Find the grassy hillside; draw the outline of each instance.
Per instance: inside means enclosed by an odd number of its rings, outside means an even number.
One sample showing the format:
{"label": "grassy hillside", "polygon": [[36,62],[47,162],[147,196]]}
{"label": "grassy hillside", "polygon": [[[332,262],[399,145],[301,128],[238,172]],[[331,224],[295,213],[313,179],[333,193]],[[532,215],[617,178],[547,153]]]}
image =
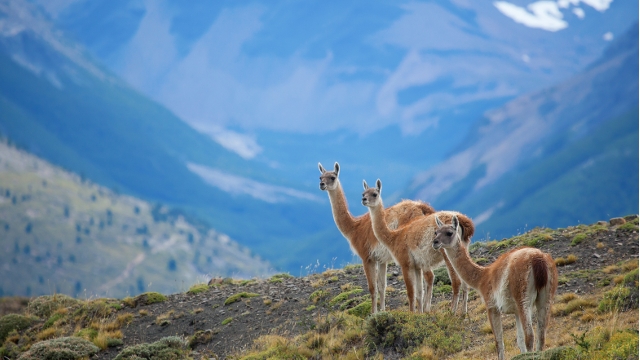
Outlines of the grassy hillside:
{"label": "grassy hillside", "polygon": [[[341,269],[332,269],[299,277],[279,273],[268,279],[249,281],[232,280],[213,285],[195,283],[186,291],[168,296],[153,292],[122,299],[78,300],[61,296],[47,296],[33,299],[17,313],[0,317],[0,355],[12,358],[30,359],[43,354],[60,354],[65,347],[70,359],[77,359],[92,355],[97,359],[175,358],[194,359],[226,358],[239,359],[305,359],[309,358],[372,359],[480,359],[495,358],[496,352],[484,305],[476,292],[471,291],[468,315],[452,314],[449,310],[451,291],[445,269],[436,270],[436,285],[434,291],[434,310],[428,314],[412,314],[407,311],[406,292],[398,266],[391,266],[388,273],[387,304],[390,311],[370,316],[371,301],[366,290],[366,282],[361,265],[351,265]],[[638,351],[638,218],[634,214],[625,224],[612,226],[608,222],[557,229],[538,228],[515,238],[474,244],[470,248],[471,256],[480,264],[491,263],[501,254],[516,246],[535,246],[552,255],[558,265],[559,285],[547,334],[546,353],[525,359],[634,359]],[[503,316],[505,348],[508,358],[518,355],[514,315]],[[24,304],[21,299],[5,299],[4,303]]]}
{"label": "grassy hillside", "polygon": [[176,292],[191,282],[211,276],[254,276],[268,273],[269,265],[232,241],[225,235],[188,220],[182,215],[163,206],[153,204],[128,196],[120,195],[63,170],[1,141],[0,146],[0,261],[0,295],[24,295],[28,296],[59,293],[82,297],[99,295],[121,296],[137,294],[150,289],[165,292]]}

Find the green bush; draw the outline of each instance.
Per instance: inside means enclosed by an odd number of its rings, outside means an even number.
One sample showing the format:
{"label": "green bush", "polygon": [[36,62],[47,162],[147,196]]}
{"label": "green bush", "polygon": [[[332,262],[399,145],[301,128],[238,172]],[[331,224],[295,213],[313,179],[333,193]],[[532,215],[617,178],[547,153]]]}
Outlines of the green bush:
{"label": "green bush", "polygon": [[313,302],[316,303],[321,299],[329,296],[330,294],[331,293],[327,290],[323,289],[320,289],[315,291],[310,295],[309,299]]}
{"label": "green bush", "polygon": [[585,240],[587,236],[584,234],[579,234],[575,236],[574,237],[570,245],[573,246],[575,246],[579,244]]}
{"label": "green bush", "polygon": [[352,308],[348,310],[347,311],[348,314],[356,316],[362,318],[366,318],[370,313],[371,315],[372,307],[372,301],[369,299],[364,301]]}
{"label": "green bush", "polygon": [[181,338],[174,336],[169,336],[150,344],[141,344],[128,347],[121,351],[115,358],[115,360],[138,360],[142,359],[165,360],[173,360],[184,359],[188,353],[188,344]]}
{"label": "green bush", "polygon": [[598,312],[603,313],[621,309],[625,307],[625,305],[630,298],[631,292],[629,288],[622,286],[617,286],[611,290],[605,292],[603,299],[599,302],[598,307]]}
{"label": "green bush", "polygon": [[206,284],[195,284],[197,285],[193,285],[187,292],[189,294],[193,295],[198,294],[204,292],[209,289],[209,286]]}
{"label": "green bush", "polygon": [[357,287],[349,291],[344,292],[334,297],[329,303],[330,306],[334,306],[339,304],[343,302],[348,299],[351,295],[353,295],[363,292],[362,288]]}
{"label": "green bush", "polygon": [[441,267],[439,268],[438,268],[433,271],[434,275],[434,284],[447,285],[451,285],[451,283],[446,267]]}
{"label": "green bush", "polygon": [[240,301],[241,298],[248,298],[260,296],[259,294],[253,293],[242,292],[237,294],[236,294],[229,297],[225,300],[224,304],[227,305]]}
{"label": "green bush", "polygon": [[426,344],[437,352],[438,357],[445,357],[461,350],[465,343],[464,337],[465,331],[462,321],[456,316],[452,316],[450,312],[440,312],[432,314],[419,314],[397,311],[379,312],[367,318],[365,325],[366,337],[365,341],[370,351],[376,350],[381,351],[391,349],[403,354],[410,354],[416,347]]}
{"label": "green bush", "polygon": [[4,342],[9,333],[14,330],[19,331],[23,330],[30,327],[37,319],[30,317],[22,315],[16,314],[9,314],[0,318],[0,345]]}
{"label": "green bush", "polygon": [[89,341],[82,338],[74,337],[63,337],[36,343],[26,352],[19,357],[20,360],[39,360],[43,359],[58,360],[72,360],[88,358],[99,351],[99,348]]}
{"label": "green bush", "polygon": [[230,323],[233,319],[232,317],[229,317],[225,319],[221,322],[221,325],[226,325]]}
{"label": "green bush", "polygon": [[40,318],[49,318],[56,310],[76,305],[80,303],[80,301],[66,295],[58,294],[54,295],[47,295],[38,297],[30,301],[27,307],[27,312],[35,315]]}
{"label": "green bush", "polygon": [[536,352],[524,353],[513,357],[512,360],[567,360],[580,359],[580,354],[578,350],[572,347],[566,346],[562,346],[560,347],[552,348],[544,351]]}

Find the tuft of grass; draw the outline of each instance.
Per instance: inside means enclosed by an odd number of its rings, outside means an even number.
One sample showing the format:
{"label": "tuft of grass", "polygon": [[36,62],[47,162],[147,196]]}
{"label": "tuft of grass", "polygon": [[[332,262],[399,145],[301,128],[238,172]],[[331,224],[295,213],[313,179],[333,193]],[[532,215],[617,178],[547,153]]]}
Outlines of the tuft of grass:
{"label": "tuft of grass", "polygon": [[629,260],[627,261],[622,263],[620,266],[621,267],[623,271],[628,271],[636,269],[638,269],[638,260]]}
{"label": "tuft of grass", "polygon": [[598,312],[603,313],[619,310],[624,308],[629,299],[631,294],[631,290],[627,287],[619,285],[610,290],[605,292],[602,300],[598,304]]}
{"label": "tuft of grass", "polygon": [[577,234],[579,235],[575,235],[570,244],[571,246],[575,246],[583,242],[587,237],[587,235],[585,234]]}
{"label": "tuft of grass", "polygon": [[331,300],[329,301],[329,305],[332,306],[338,305],[346,300],[352,295],[354,295],[363,292],[362,288],[358,287],[351,290],[342,293],[336,296]]}
{"label": "tuft of grass", "polygon": [[188,344],[189,348],[194,349],[196,345],[209,343],[217,332],[213,330],[209,329],[207,330],[199,330],[194,333],[188,340]]}
{"label": "tuft of grass", "polygon": [[268,280],[271,283],[281,283],[284,281],[282,280],[293,278],[293,276],[287,273],[282,273],[274,275]]}
{"label": "tuft of grass", "polygon": [[310,295],[309,300],[311,300],[314,304],[321,300],[322,299],[328,297],[330,294],[329,290],[321,289],[315,291]]}
{"label": "tuft of grass", "polygon": [[155,323],[161,326],[165,326],[171,323],[171,320],[170,320],[173,316],[175,312],[174,310],[171,310],[167,312],[156,317]]}
{"label": "tuft of grass", "polygon": [[364,319],[365,318],[370,314],[371,314],[372,308],[372,303],[371,299],[368,299],[355,306],[347,311],[348,314],[359,317]]}
{"label": "tuft of grass", "polygon": [[31,346],[29,350],[20,356],[20,360],[59,359],[87,359],[99,351],[100,349],[86,339],[75,337],[63,337],[40,342]]}
{"label": "tuft of grass", "polygon": [[361,264],[349,264],[344,267],[344,271],[349,273],[354,272],[362,268],[364,266]]}
{"label": "tuft of grass", "polygon": [[569,265],[574,263],[578,260],[577,256],[573,254],[569,254],[567,257],[567,258],[560,257],[555,259],[555,262],[557,266],[562,266]]}
{"label": "tuft of grass", "polygon": [[222,324],[223,326],[228,324],[234,319],[231,317],[229,317],[225,319],[221,322],[221,326]]}
{"label": "tuft of grass", "polygon": [[639,229],[638,225],[630,222],[626,222],[618,227],[618,230],[627,231],[638,231]]}
{"label": "tuft of grass", "polygon": [[556,302],[563,303],[567,303],[572,300],[579,298],[579,297],[577,294],[573,293],[565,293],[563,294],[558,296],[556,300]]}
{"label": "tuft of grass", "polygon": [[316,309],[316,306],[315,305],[311,305],[306,308],[304,309],[308,312],[312,311]]}
{"label": "tuft of grass", "polygon": [[59,329],[56,327],[50,327],[48,328],[43,330],[36,334],[36,338],[40,341],[50,339],[56,337],[58,334]]}
{"label": "tuft of grass", "polygon": [[161,360],[168,359],[182,359],[187,357],[189,351],[187,341],[175,336],[169,336],[150,344],[140,344],[128,347],[123,350],[116,356],[114,360],[125,360],[148,359],[157,359]]}
{"label": "tuft of grass", "polygon": [[145,316],[149,315],[149,311],[145,309],[143,309],[139,311],[139,315],[144,316]]}
{"label": "tuft of grass", "polygon": [[203,283],[199,284],[196,284],[190,287],[190,289],[186,292],[191,295],[195,295],[206,291],[210,288],[209,287],[207,284]]}
{"label": "tuft of grass", "polygon": [[225,300],[224,305],[228,305],[239,301],[243,298],[250,298],[259,296],[261,295],[254,293],[242,292],[233,295],[229,297]]}

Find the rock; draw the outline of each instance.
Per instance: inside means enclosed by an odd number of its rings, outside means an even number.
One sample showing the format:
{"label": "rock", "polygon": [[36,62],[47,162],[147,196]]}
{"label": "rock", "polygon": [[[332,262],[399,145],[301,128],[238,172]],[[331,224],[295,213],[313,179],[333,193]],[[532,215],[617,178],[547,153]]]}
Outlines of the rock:
{"label": "rock", "polygon": [[627,222],[626,221],[624,218],[618,217],[616,218],[611,218],[609,222],[612,226],[619,225],[621,225]]}
{"label": "rock", "polygon": [[217,278],[212,278],[208,283],[209,286],[214,285],[222,284],[223,280],[221,277],[215,277]]}
{"label": "rock", "polygon": [[604,221],[598,221],[597,224],[600,225],[604,226],[608,225],[608,222]]}
{"label": "rock", "polygon": [[595,253],[592,255],[596,258],[600,258],[601,256],[599,254]]}
{"label": "rock", "polygon": [[638,219],[638,215],[636,214],[631,214],[633,215],[628,215],[623,218],[627,221],[627,222],[632,221],[636,219]]}

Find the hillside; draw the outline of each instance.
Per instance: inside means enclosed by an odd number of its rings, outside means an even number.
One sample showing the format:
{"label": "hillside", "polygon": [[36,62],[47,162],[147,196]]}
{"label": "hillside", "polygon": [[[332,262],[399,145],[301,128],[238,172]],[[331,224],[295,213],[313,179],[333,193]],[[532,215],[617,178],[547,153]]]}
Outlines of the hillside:
{"label": "hillside", "polygon": [[187,218],[179,212],[158,204],[154,204],[129,196],[121,195],[53,165],[1,141],[0,146],[0,288],[0,295],[34,296],[55,293],[84,297],[133,295],[150,290],[168,293],[182,290],[187,284],[213,276],[235,276],[248,277],[268,274],[270,265],[233,241],[228,236]]}
{"label": "hillside", "polygon": [[580,73],[555,86],[516,98],[500,108],[487,112],[468,135],[466,141],[444,161],[428,170],[416,175],[405,196],[429,201],[434,207],[457,209],[471,215],[478,226],[478,234],[489,234],[495,237],[506,237],[536,226],[559,227],[577,223],[589,223],[615,214],[638,211],[638,23],[614,41],[599,60]]}
{"label": "hillside", "polygon": [[[391,311],[367,317],[370,307],[362,266],[351,265],[341,269],[307,268],[300,278],[281,273],[268,279],[244,281],[226,279],[213,285],[195,284],[186,292],[165,296],[153,292],[123,299],[94,299],[86,301],[57,296],[34,298],[21,312],[27,316],[8,315],[0,319],[0,340],[6,338],[0,353],[12,360],[32,347],[21,359],[31,359],[35,355],[74,343],[76,354],[84,356],[95,352],[94,359],[133,359],[135,354],[146,356],[163,352],[167,356],[196,359],[227,358],[263,359],[268,358],[345,358],[432,359],[436,358],[481,359],[496,357],[485,309],[475,291],[470,296],[468,316],[452,315],[448,310],[451,288],[447,284],[446,272],[441,269],[436,273],[435,309],[431,314],[413,315],[407,313],[406,297],[398,267],[392,266],[388,273],[388,306]],[[519,236],[500,241],[478,242],[471,246],[470,253],[479,264],[491,263],[500,254],[517,245],[534,246],[551,253],[558,265],[559,286],[547,337],[547,348],[556,353],[556,358],[623,359],[636,357],[638,349],[638,216],[626,216],[626,223],[602,222],[559,229],[537,228]],[[516,356],[514,316],[504,316],[506,356]],[[3,303],[20,304],[21,299],[4,299]],[[76,337],[54,339],[71,335]]]}

